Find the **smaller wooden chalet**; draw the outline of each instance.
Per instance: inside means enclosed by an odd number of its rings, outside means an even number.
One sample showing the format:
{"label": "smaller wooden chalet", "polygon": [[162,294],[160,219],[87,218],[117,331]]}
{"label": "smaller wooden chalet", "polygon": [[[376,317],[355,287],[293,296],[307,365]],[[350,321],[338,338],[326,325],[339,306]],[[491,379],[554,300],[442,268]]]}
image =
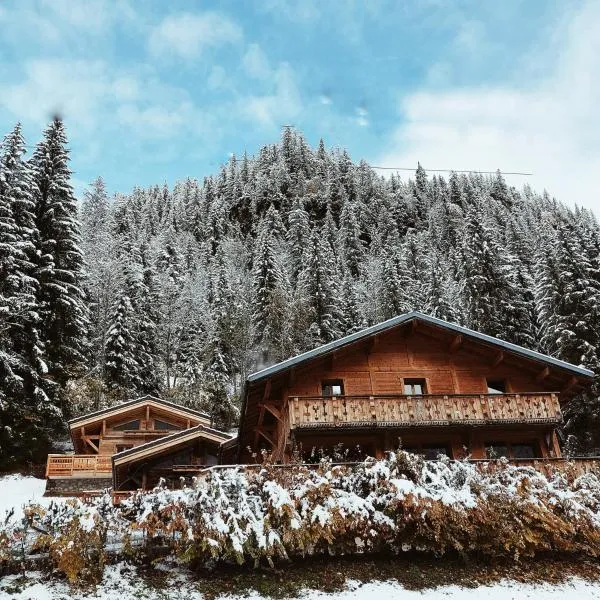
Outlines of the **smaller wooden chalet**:
{"label": "smaller wooden chalet", "polygon": [[203,466],[215,465],[219,460],[221,443],[231,440],[231,436],[210,427],[211,421],[209,415],[151,396],[146,396],[78,417],[69,422],[74,454],[49,455],[46,472],[48,494],[79,494],[109,487],[115,490],[147,489],[155,485],[161,477],[174,486],[178,484],[180,477],[198,470]]}
{"label": "smaller wooden chalet", "polygon": [[299,453],[304,460],[311,460],[311,450],[321,449],[330,456],[341,447],[346,450],[350,459],[369,455],[378,457],[399,445],[432,459],[442,453],[454,459],[469,456],[475,460],[504,456],[510,459],[558,458],[562,455],[555,429],[562,421],[561,405],[592,382],[594,372],[557,359],[419,312],[409,312],[294,357],[250,375],[245,385],[238,438],[238,462],[253,462],[261,449],[271,452],[274,460],[286,462]]}

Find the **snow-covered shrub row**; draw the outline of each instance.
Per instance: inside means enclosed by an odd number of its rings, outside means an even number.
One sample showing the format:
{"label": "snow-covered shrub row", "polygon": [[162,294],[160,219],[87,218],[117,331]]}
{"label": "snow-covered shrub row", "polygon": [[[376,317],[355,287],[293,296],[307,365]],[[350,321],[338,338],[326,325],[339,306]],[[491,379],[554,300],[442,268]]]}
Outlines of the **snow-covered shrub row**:
{"label": "snow-covered shrub row", "polygon": [[570,553],[591,556],[600,556],[600,480],[594,472],[577,477],[564,471],[548,478],[532,468],[502,465],[487,469],[467,462],[426,461],[400,450],[382,461],[368,460],[357,466],[334,466],[325,463],[314,469],[298,466],[283,468],[267,464],[258,470],[216,469],[190,487],[175,491],[159,488],[150,493],[139,493],[115,507],[106,496],[86,505],[78,501],[47,508],[29,507],[22,523],[8,523],[0,535],[0,561],[18,560],[23,552],[46,551],[55,566],[73,580],[99,580],[107,551],[151,559],[158,546],[187,562],[234,561],[255,565],[319,554],[351,554],[414,551],[442,554],[450,551],[481,556],[519,556],[545,552]]}

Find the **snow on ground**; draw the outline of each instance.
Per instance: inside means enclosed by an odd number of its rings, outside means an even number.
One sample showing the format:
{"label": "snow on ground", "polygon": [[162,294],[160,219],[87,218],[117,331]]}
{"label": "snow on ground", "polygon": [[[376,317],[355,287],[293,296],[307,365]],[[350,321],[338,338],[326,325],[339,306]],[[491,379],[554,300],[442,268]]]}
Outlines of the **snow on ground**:
{"label": "snow on ground", "polygon": [[5,515],[13,508],[15,509],[14,519],[18,519],[22,517],[22,507],[27,504],[34,502],[47,506],[52,499],[42,497],[45,489],[46,480],[33,477],[15,474],[0,477],[0,523],[4,522]]}
{"label": "snow on ground", "polygon": [[[591,583],[578,579],[573,579],[566,583],[559,585],[536,585],[507,582],[472,589],[455,586],[440,587],[434,590],[414,591],[407,590],[394,581],[370,583],[362,585],[358,582],[350,582],[344,591],[330,594],[316,591],[307,591],[299,596],[302,600],[352,600],[356,598],[363,600],[389,600],[401,598],[405,600],[523,600],[543,598],[547,600],[600,600],[600,583]],[[102,585],[94,592],[75,592],[62,583],[49,584],[35,581],[23,589],[16,588],[16,577],[5,577],[0,584],[0,600],[8,599],[15,600],[83,600],[87,598],[95,598],[99,600],[132,600],[143,598],[150,600],[202,600],[202,594],[197,590],[192,582],[186,581],[183,577],[175,578],[164,589],[151,589],[132,575],[129,569],[116,566],[107,568]],[[228,600],[246,598],[253,600],[263,600],[264,597],[257,594],[240,596],[222,596]]]}

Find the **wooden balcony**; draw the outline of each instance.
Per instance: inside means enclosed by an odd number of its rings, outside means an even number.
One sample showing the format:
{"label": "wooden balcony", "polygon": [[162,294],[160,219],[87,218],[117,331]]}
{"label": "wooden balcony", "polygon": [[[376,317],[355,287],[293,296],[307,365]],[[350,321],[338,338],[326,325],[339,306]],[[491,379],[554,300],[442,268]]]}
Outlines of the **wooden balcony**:
{"label": "wooden balcony", "polygon": [[111,456],[105,455],[62,455],[53,454],[48,455],[46,471],[46,478],[51,477],[63,478],[72,477],[109,477],[112,472],[112,465]]}
{"label": "wooden balcony", "polygon": [[402,395],[311,397],[291,397],[288,402],[290,429],[345,427],[399,427],[465,425],[538,424],[556,425],[563,420],[557,393],[522,393],[518,394],[467,394],[410,396]]}

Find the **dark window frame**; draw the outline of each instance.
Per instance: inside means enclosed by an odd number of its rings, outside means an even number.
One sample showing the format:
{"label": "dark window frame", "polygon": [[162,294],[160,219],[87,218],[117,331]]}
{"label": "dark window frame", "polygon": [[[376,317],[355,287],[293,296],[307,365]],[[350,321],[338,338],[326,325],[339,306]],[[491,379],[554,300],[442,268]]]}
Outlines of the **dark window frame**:
{"label": "dark window frame", "polygon": [[505,394],[509,393],[509,381],[506,379],[490,379],[486,378],[487,394],[491,394],[498,395]]}
{"label": "dark window frame", "polygon": [[[141,418],[132,419],[120,422],[119,424],[112,425],[111,429],[118,431],[141,430]],[[125,427],[133,423],[137,423],[137,427]]]}
{"label": "dark window frame", "polygon": [[[337,378],[335,379],[327,379],[321,381],[321,395],[326,398],[342,396],[345,396],[344,380]],[[333,388],[339,387],[339,393],[335,393]],[[331,388],[331,393],[326,393],[328,388]]]}
{"label": "dark window frame", "polygon": [[[504,456],[509,460],[516,459],[528,459],[535,460],[543,458],[539,440],[530,440],[513,442],[500,440],[495,440],[491,441],[484,441],[484,447],[486,459],[492,460],[501,458]],[[531,448],[532,456],[515,456],[514,447],[527,447]],[[496,456],[490,456],[490,448],[506,448],[506,455],[499,454]]]}

